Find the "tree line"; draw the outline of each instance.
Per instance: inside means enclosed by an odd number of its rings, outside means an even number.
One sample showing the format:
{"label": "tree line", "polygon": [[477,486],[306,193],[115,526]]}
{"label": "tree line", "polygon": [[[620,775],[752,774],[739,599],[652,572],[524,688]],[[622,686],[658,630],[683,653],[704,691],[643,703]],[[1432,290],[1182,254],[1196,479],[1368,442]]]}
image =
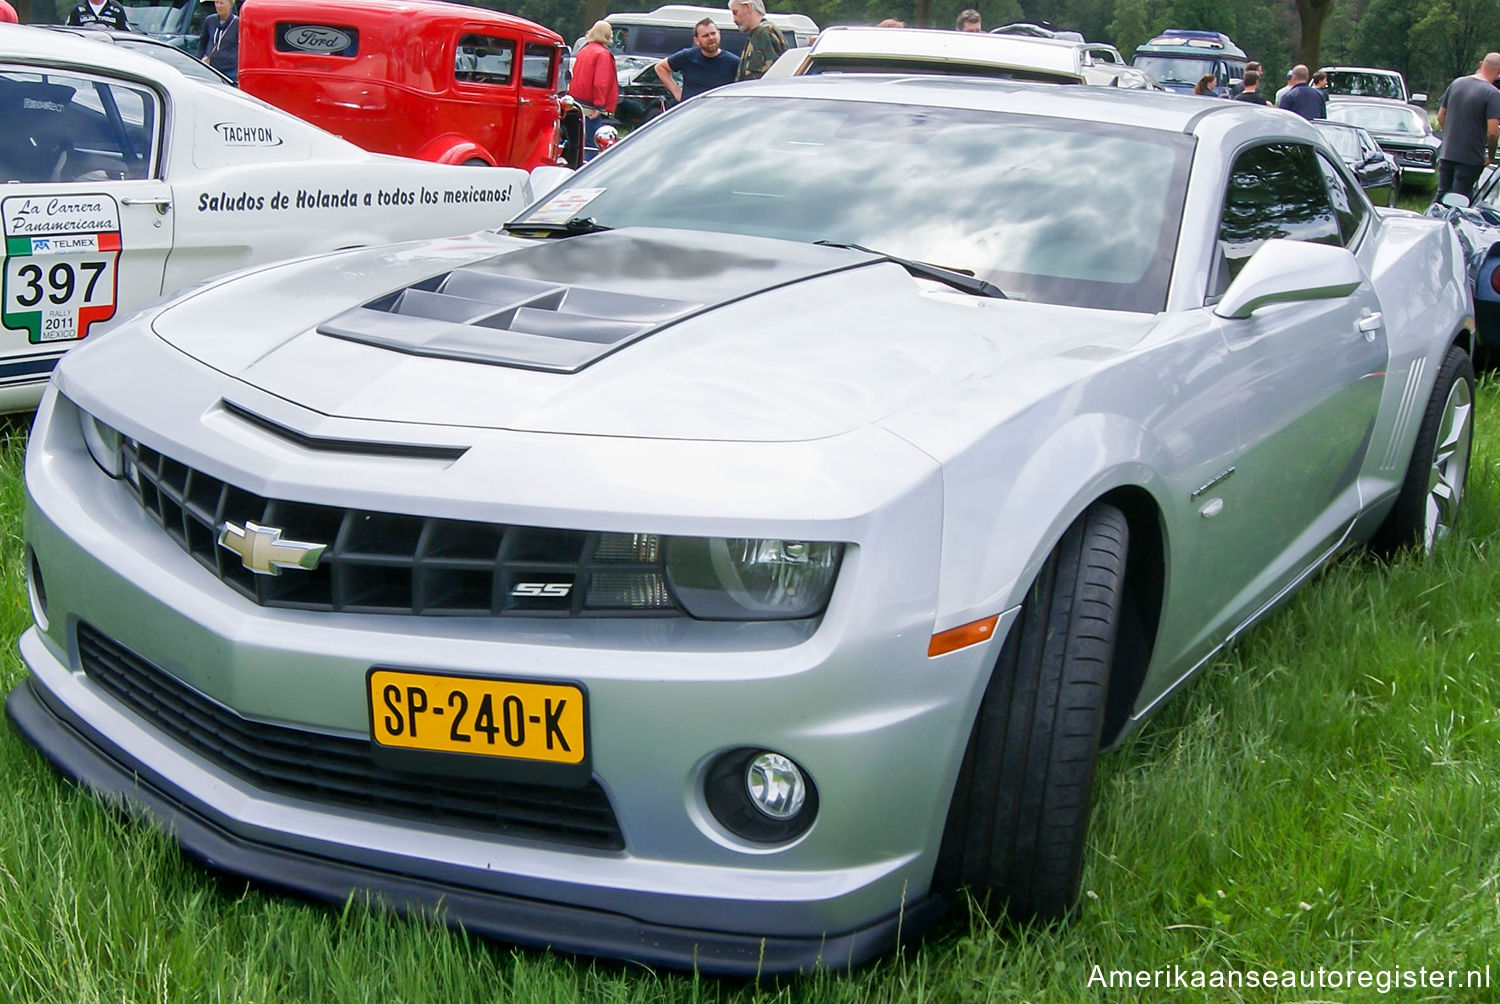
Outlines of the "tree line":
{"label": "tree line", "polygon": [[[1241,0],[767,0],[768,10],[807,14],[821,26],[876,23],[885,18],[897,18],[909,24],[952,28],[959,11],[969,6],[981,12],[986,29],[1017,21],[1045,21],[1056,27],[1080,31],[1088,40],[1113,44],[1128,58],[1136,47],[1167,28],[1218,30],[1228,35],[1253,59],[1259,59],[1275,82],[1294,64],[1375,66],[1403,71],[1412,90],[1429,92],[1434,103],[1451,78],[1472,72],[1486,51],[1500,50],[1500,3],[1495,0],[1267,0],[1263,4]],[[570,42],[608,12],[651,10],[658,2],[626,0],[472,0],[478,5],[501,9],[548,26]]]}
{"label": "tree line", "polygon": [[[1128,58],[1137,46],[1167,28],[1218,30],[1230,36],[1253,59],[1261,61],[1276,84],[1292,64],[1377,66],[1402,71],[1412,90],[1429,92],[1433,102],[1453,78],[1473,71],[1485,52],[1500,50],[1500,3],[1495,0],[1266,0],[1262,3],[1239,0],[767,0],[768,10],[807,14],[821,26],[874,23],[893,17],[909,24],[952,28],[959,11],[970,6],[980,12],[986,29],[1017,21],[1043,22],[1081,32],[1088,40],[1113,44]],[[504,11],[550,27],[571,42],[608,12],[650,10],[665,0],[464,0],[474,5]],[[75,0],[16,0],[24,21],[62,22]],[[309,12],[317,10],[316,0],[308,0]]]}

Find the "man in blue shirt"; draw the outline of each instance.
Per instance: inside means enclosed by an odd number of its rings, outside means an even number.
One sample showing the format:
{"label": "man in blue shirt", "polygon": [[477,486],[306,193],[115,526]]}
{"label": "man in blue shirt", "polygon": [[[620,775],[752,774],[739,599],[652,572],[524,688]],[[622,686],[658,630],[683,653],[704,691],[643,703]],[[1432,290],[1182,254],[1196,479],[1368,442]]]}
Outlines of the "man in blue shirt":
{"label": "man in blue shirt", "polygon": [[[737,72],[739,57],[720,48],[720,31],[711,18],[706,17],[696,23],[694,30],[694,45],[680,50],[659,61],[655,68],[657,75],[679,103],[715,87],[731,82]],[[678,85],[673,75],[674,71],[682,74],[682,85]]]}
{"label": "man in blue shirt", "polygon": [[1277,107],[1294,112],[1308,120],[1312,120],[1326,117],[1327,98],[1323,91],[1309,84],[1310,73],[1307,65],[1297,64],[1292,71],[1291,88],[1277,101]]}

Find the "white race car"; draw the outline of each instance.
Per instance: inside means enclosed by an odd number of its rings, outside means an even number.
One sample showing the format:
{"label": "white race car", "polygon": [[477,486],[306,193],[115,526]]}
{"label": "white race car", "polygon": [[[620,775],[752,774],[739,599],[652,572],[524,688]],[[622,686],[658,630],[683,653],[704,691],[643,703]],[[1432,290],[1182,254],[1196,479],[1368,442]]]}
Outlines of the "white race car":
{"label": "white race car", "polygon": [[158,296],[218,273],[302,254],[469,231],[514,216],[528,179],[521,170],[464,168],[372,154],[238,91],[192,80],[158,60],[103,43],[27,27],[0,25],[0,212],[3,221],[3,298],[0,313],[0,412],[33,408],[64,349]]}

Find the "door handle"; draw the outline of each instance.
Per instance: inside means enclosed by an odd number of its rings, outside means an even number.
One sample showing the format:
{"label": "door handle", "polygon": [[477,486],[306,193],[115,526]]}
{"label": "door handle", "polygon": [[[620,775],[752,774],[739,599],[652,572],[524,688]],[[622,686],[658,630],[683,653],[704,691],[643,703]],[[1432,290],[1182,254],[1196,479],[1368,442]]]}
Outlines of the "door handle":
{"label": "door handle", "polygon": [[1363,333],[1366,341],[1371,342],[1375,341],[1376,333],[1383,325],[1383,315],[1379,312],[1372,312],[1359,319],[1356,326],[1359,331]]}
{"label": "door handle", "polygon": [[523,97],[518,100],[518,104],[524,106],[528,106],[532,104],[531,100]]}
{"label": "door handle", "polygon": [[160,197],[144,198],[121,197],[120,203],[127,206],[140,205],[151,205],[156,207],[159,213],[165,213],[171,208],[172,202],[171,197],[164,196]]}

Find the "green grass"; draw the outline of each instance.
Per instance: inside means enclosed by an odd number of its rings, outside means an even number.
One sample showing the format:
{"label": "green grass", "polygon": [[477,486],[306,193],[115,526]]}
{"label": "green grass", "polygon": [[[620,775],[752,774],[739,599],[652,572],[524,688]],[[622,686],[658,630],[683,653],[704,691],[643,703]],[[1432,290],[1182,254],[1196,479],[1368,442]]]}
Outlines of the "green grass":
{"label": "green grass", "polygon": [[[1461,528],[1429,563],[1406,558],[1387,566],[1354,555],[1334,567],[1193,683],[1161,716],[1102,762],[1080,914],[1067,926],[1014,930],[961,911],[921,944],[850,976],[821,975],[777,984],[700,979],[516,950],[425,923],[313,905],[218,878],[184,861],[166,836],[126,821],[56,776],[9,728],[0,728],[0,1000],[48,1002],[226,1001],[495,1002],[898,1001],[1497,1000],[1492,990],[1121,990],[1089,985],[1092,968],[1129,969],[1492,969],[1500,981],[1500,679],[1495,663],[1500,647],[1500,431],[1481,423]],[[21,464],[25,431],[0,427],[0,681],[7,689],[22,675],[13,640],[28,623],[20,565]],[[1488,382],[1480,390],[1481,421],[1497,386]]]}

